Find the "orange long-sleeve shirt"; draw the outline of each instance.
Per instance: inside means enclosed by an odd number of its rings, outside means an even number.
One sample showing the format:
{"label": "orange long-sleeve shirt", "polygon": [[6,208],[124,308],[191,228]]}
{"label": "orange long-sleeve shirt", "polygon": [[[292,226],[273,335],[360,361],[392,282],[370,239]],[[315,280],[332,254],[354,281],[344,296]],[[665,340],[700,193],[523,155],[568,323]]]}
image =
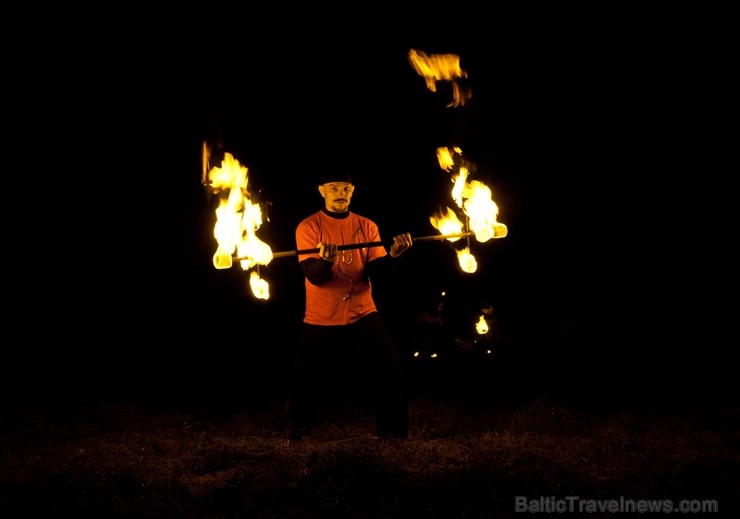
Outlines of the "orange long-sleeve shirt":
{"label": "orange long-sleeve shirt", "polygon": [[[331,268],[331,279],[320,285],[315,285],[306,277],[305,282],[306,301],[304,323],[320,325],[344,325],[352,323],[364,316],[377,310],[372,294],[372,286],[365,269],[368,262],[387,256],[387,251],[382,245],[339,251],[336,259]],[[322,210],[309,216],[300,222],[296,229],[296,243],[298,249],[313,249],[320,243],[333,243],[339,246],[360,243],[381,242],[378,226],[371,219],[349,212],[335,215]],[[310,258],[319,258],[318,252],[299,256],[299,262]]]}

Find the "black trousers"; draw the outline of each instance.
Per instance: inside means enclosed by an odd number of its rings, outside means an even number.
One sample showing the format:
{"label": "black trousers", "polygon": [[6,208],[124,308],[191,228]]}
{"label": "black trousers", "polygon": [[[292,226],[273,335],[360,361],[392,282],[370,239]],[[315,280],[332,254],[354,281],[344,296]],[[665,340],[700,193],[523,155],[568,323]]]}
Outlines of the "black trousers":
{"label": "black trousers", "polygon": [[383,436],[408,437],[409,411],[402,366],[393,337],[376,312],[349,325],[339,326],[320,326],[303,323],[301,327],[291,383],[285,408],[286,429],[291,431],[310,430],[314,425],[326,391],[343,391],[348,381],[361,381],[366,384],[372,399],[377,433]]}

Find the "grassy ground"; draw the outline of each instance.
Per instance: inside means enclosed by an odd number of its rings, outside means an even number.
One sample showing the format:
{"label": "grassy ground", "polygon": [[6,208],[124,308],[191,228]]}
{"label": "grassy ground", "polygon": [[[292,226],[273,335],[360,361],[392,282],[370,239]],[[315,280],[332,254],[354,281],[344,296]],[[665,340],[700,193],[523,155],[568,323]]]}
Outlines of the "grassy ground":
{"label": "grassy ground", "polygon": [[[328,406],[320,426],[307,438],[298,442],[281,439],[281,407],[277,405],[173,406],[82,398],[53,406],[18,403],[4,404],[0,436],[0,517],[147,518],[484,518],[521,516],[522,507],[553,506],[596,507],[624,499],[659,506],[686,504],[696,507],[717,506],[720,512],[740,512],[740,409],[730,406],[683,409],[656,409],[633,406],[598,411],[543,394],[521,399],[476,399],[466,395],[436,394],[420,386],[411,399],[411,428],[408,440],[376,439],[369,409],[339,400]],[[615,514],[588,508],[574,516],[603,517]]]}

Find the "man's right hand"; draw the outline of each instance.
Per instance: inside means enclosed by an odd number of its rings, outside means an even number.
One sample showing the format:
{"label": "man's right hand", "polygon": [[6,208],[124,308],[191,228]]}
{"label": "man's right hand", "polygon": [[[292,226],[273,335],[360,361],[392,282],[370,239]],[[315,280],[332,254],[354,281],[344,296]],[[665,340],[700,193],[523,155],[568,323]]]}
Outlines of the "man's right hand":
{"label": "man's right hand", "polygon": [[332,244],[318,243],[317,246],[319,249],[319,256],[324,260],[330,262],[334,262],[336,258],[338,249],[336,244]]}

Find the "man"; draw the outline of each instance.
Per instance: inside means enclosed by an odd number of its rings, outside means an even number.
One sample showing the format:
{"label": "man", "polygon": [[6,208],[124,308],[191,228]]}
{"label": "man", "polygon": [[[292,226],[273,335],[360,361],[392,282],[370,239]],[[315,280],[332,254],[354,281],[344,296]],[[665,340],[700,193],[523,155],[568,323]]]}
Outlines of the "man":
{"label": "man", "polygon": [[[345,173],[330,173],[319,178],[318,191],[324,199],[324,207],[299,223],[295,231],[297,250],[319,250],[298,256],[305,278],[305,311],[300,331],[291,387],[285,407],[285,438],[298,439],[315,425],[321,398],[321,390],[327,382],[341,381],[335,366],[338,359],[356,359],[361,363],[355,366],[343,365],[340,370],[353,368],[369,382],[374,406],[376,433],[382,437],[406,438],[408,434],[409,414],[401,363],[393,337],[380,317],[373,297],[372,284],[391,274],[400,255],[413,245],[409,232],[396,236],[388,251],[382,245],[354,248],[344,246],[381,241],[378,226],[371,220],[350,211],[349,206],[355,188],[351,176]],[[342,392],[344,387],[336,387],[336,392]]]}

